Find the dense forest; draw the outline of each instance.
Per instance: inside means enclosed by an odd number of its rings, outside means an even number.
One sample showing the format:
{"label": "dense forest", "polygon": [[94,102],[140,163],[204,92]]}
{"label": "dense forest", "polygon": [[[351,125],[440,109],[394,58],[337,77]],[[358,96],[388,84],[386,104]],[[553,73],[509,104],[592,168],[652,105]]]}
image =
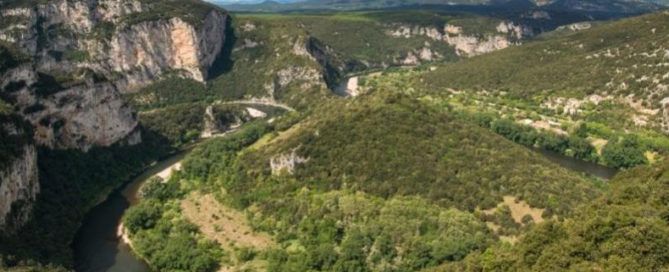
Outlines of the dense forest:
{"label": "dense forest", "polygon": [[668,268],[669,256],[665,246],[669,243],[669,229],[667,215],[669,213],[667,163],[657,165],[637,168],[618,175],[611,183],[609,192],[580,207],[572,217],[563,221],[551,221],[538,225],[527,233],[516,245],[500,244],[483,251],[469,256],[461,262],[446,265],[432,271],[554,271],[571,270],[632,271],[661,271]]}

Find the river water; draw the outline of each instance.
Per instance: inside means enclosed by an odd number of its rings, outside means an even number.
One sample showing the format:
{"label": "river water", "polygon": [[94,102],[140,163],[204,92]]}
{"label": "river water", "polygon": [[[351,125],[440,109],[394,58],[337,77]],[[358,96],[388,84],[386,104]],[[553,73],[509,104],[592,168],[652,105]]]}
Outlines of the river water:
{"label": "river water", "polygon": [[581,173],[583,173],[606,180],[611,179],[618,171],[617,169],[611,168],[594,163],[580,160],[554,152],[545,150],[534,149],[545,157],[552,162],[557,164],[565,168]]}
{"label": "river water", "polygon": [[144,172],[118,190],[114,191],[106,200],[91,210],[86,216],[75,238],[73,245],[75,257],[75,271],[80,272],[145,272],[150,270],[146,263],[134,255],[128,245],[122,242],[118,236],[118,228],[125,210],[138,202],[138,192],[143,183],[153,176],[177,163],[182,160],[189,150],[186,150],[176,154],[151,166]]}

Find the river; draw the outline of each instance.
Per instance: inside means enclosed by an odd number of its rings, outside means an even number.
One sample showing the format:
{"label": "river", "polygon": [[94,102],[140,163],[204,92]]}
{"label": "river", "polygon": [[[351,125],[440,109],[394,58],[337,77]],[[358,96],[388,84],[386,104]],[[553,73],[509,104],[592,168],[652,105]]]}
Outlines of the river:
{"label": "river", "polygon": [[128,245],[122,242],[118,234],[118,227],[125,211],[131,206],[137,204],[138,200],[137,194],[140,188],[148,179],[164,170],[169,168],[180,162],[191,149],[180,152],[151,166],[145,171],[121,188],[115,191],[103,202],[91,210],[86,216],[74,240],[75,272],[145,272],[150,270],[146,263],[134,255]]}
{"label": "river", "polygon": [[618,170],[604,166],[591,162],[580,160],[554,152],[546,150],[538,149],[532,149],[534,150],[542,155],[552,162],[566,168],[576,172],[583,173],[606,180],[610,179],[617,174]]}
{"label": "river", "polygon": [[[88,212],[75,238],[73,244],[75,263],[75,271],[80,272],[140,272],[151,271],[146,263],[134,255],[130,247],[121,240],[117,231],[123,215],[126,210],[138,202],[138,191],[147,180],[169,168],[174,167],[200,142],[191,145],[178,153],[156,163],[148,168],[142,173],[108,196],[108,198]],[[262,102],[235,101],[230,103],[248,104],[257,108],[272,107],[290,111],[292,108],[279,104],[273,104]],[[222,137],[236,130],[232,129],[209,137]]]}

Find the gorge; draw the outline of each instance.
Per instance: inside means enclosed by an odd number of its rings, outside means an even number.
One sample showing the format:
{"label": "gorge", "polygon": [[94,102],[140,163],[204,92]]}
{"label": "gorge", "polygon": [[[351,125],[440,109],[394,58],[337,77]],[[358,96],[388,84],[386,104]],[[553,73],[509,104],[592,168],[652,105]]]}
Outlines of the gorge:
{"label": "gorge", "polygon": [[[667,57],[668,13],[655,4],[628,2],[608,6],[598,2],[572,9],[561,0],[539,5],[532,0],[365,10],[299,10],[283,13],[231,13],[218,6],[198,0],[0,0],[0,271],[479,271],[556,270],[556,255],[564,269],[655,271],[668,267],[660,245],[669,239],[666,221],[665,159],[669,152],[666,130],[669,79]],[[640,242],[650,245],[649,254],[636,254]],[[560,255],[560,247],[585,254]],[[609,242],[631,246],[607,248]],[[529,252],[541,252],[539,260]]]}

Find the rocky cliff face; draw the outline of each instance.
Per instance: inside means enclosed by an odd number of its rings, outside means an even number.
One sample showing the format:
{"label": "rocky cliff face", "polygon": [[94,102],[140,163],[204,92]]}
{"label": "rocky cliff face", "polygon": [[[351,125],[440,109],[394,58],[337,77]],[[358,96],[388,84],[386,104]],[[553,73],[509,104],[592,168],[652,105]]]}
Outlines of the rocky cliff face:
{"label": "rocky cliff face", "polygon": [[[208,14],[199,30],[192,25],[177,17],[166,21],[153,21],[140,23],[120,32],[113,36],[109,44],[109,67],[112,71],[131,74],[126,79],[126,90],[134,90],[138,87],[146,84],[165,72],[176,71],[187,77],[203,82],[207,77],[207,71],[216,59],[221,51],[225,39],[226,15],[215,11]],[[138,68],[141,71],[135,72]]]}
{"label": "rocky cliff face", "polygon": [[[496,27],[493,32],[485,33],[465,33],[462,27],[457,25],[447,24],[442,28],[404,25],[395,25],[386,34],[396,37],[410,38],[416,36],[427,36],[433,40],[445,42],[454,47],[458,55],[468,57],[482,54],[505,48],[511,45],[520,43],[521,39],[533,35],[532,30],[528,27],[520,25],[507,21],[502,21]],[[415,58],[423,60],[431,60],[433,57],[424,50],[421,54],[416,54]]]}
{"label": "rocky cliff face", "polygon": [[0,118],[0,129],[6,130],[3,135],[20,135],[32,139],[30,143],[12,148],[12,156],[5,159],[0,151],[0,227],[9,219],[19,225],[27,219],[30,205],[39,191],[36,145],[60,149],[80,149],[85,151],[94,146],[109,146],[116,143],[138,144],[141,140],[136,113],[123,99],[122,94],[135,91],[169,73],[202,81],[207,79],[208,71],[221,52],[225,39],[228,17],[225,12],[207,4],[189,1],[189,8],[181,7],[179,1],[109,0],[56,0],[37,5],[20,1],[0,2],[0,77],[0,106],[7,101],[31,126],[30,132],[19,130],[15,126],[3,124]]}
{"label": "rocky cliff face", "polygon": [[1,160],[0,161],[0,231],[8,228],[12,229],[22,224],[29,218],[31,205],[39,191],[38,175],[36,149],[30,138],[29,132],[24,130],[18,120],[0,116],[0,138],[3,142],[11,144],[11,146],[3,146],[0,151]]}
{"label": "rocky cliff face", "polygon": [[[2,10],[5,26],[0,32],[0,40],[18,47],[30,60],[6,73],[0,81],[5,96],[21,109],[36,128],[35,138],[39,144],[55,148],[77,148],[85,150],[95,145],[107,146],[122,140],[132,133],[136,133],[137,121],[133,112],[121,99],[121,94],[135,91],[168,73],[174,73],[203,82],[207,77],[207,72],[220,53],[224,43],[227,24],[227,14],[213,7],[208,10],[206,4],[202,4],[206,13],[164,18],[167,11],[155,10],[163,7],[152,2],[134,0],[106,1],[81,0],[77,1],[59,0],[31,7],[15,7]],[[154,18],[155,13],[162,15]]]}

